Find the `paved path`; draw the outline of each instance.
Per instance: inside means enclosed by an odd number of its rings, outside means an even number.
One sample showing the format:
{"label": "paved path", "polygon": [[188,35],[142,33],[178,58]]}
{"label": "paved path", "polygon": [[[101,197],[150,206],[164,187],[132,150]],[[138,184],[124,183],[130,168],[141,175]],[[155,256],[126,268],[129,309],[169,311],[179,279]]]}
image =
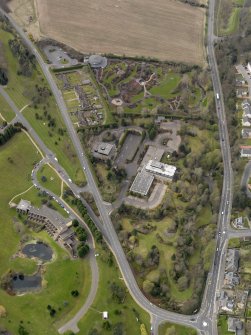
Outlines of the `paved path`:
{"label": "paved path", "polygon": [[[67,185],[75,192],[79,192],[78,187],[73,184],[69,185],[69,177],[67,174],[55,159],[55,157],[38,136],[32,128],[29,123],[22,115],[14,103],[9,96],[1,86],[0,88],[0,93],[6,100],[12,109],[15,113],[17,117],[35,138],[40,147],[40,149],[31,136],[25,131],[36,148],[41,154],[43,158],[32,171],[31,177],[33,184],[29,189],[19,194],[12,198],[10,202],[14,200],[16,197],[26,193],[30,189],[34,186],[44,191],[65,208],[70,214],[72,218],[76,218],[84,227],[88,233],[88,242],[90,246],[90,252],[88,258],[90,262],[91,271],[92,275],[92,282],[89,294],[86,300],[83,305],[73,318],[60,328],[59,330],[60,334],[69,330],[75,332],[79,331],[77,324],[79,321],[85,314],[91,306],[95,298],[98,287],[99,275],[98,267],[95,256],[95,243],[90,230],[81,217],[62,199],[56,195],[39,184],[37,177],[37,172],[41,167],[41,166],[50,162],[50,166],[53,168],[60,178]],[[42,154],[41,149],[48,155],[45,158]],[[84,203],[83,198],[82,201]]]}

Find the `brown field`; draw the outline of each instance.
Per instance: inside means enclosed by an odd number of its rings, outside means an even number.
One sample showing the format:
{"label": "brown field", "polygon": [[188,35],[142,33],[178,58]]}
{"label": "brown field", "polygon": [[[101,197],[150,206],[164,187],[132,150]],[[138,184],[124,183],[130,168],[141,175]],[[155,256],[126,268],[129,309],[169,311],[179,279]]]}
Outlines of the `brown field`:
{"label": "brown field", "polygon": [[190,6],[175,0],[91,0],[35,0],[42,34],[64,43],[84,53],[110,53],[122,55],[154,57],[163,60],[172,60],[180,62],[203,64],[204,59],[203,44],[205,9]]}

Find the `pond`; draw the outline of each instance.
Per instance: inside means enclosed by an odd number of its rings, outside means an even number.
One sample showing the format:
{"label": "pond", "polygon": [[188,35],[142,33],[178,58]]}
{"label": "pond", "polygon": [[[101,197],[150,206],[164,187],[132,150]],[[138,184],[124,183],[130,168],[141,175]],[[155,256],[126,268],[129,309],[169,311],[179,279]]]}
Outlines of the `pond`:
{"label": "pond", "polygon": [[11,288],[13,292],[18,293],[23,293],[39,289],[41,288],[42,278],[40,274],[36,274],[34,275],[28,276],[21,274],[14,274],[11,280]]}
{"label": "pond", "polygon": [[51,260],[53,253],[51,248],[47,245],[41,242],[36,242],[38,243],[32,243],[25,245],[22,251],[26,256],[30,258],[35,257],[43,261],[47,261]]}

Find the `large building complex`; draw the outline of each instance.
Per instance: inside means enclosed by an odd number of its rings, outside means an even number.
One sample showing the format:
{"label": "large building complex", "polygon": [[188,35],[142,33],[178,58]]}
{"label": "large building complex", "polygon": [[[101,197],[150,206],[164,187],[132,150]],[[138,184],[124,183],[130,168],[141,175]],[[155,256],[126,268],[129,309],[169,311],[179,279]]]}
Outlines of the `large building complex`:
{"label": "large building complex", "polygon": [[132,185],[130,189],[131,192],[137,193],[141,195],[146,196],[147,195],[155,177],[145,171],[141,171],[143,172],[139,172],[134,180]]}
{"label": "large building complex", "polygon": [[158,161],[152,160],[150,160],[145,167],[145,170],[155,175],[170,179],[172,179],[175,173],[176,169],[176,167],[171,165],[165,164]]}

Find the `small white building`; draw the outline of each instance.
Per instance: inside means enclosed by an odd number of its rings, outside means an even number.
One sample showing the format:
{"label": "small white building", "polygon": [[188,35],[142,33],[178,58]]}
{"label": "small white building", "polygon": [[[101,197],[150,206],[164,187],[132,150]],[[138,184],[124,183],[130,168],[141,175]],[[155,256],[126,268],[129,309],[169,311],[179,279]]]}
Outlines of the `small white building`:
{"label": "small white building", "polygon": [[248,61],[247,67],[249,72],[251,72],[251,65]]}
{"label": "small white building", "polygon": [[241,149],[240,154],[241,152],[241,157],[246,158],[250,158],[251,156],[251,146],[241,146],[240,149]]}
{"label": "small white building", "polygon": [[107,320],[109,316],[108,317],[108,312],[106,311],[105,310],[102,314],[102,318],[105,320]]}
{"label": "small white building", "polygon": [[172,179],[176,171],[176,167],[171,165],[165,164],[158,161],[152,160],[150,160],[145,167],[145,170],[154,174],[154,175],[158,175],[165,178]]}

